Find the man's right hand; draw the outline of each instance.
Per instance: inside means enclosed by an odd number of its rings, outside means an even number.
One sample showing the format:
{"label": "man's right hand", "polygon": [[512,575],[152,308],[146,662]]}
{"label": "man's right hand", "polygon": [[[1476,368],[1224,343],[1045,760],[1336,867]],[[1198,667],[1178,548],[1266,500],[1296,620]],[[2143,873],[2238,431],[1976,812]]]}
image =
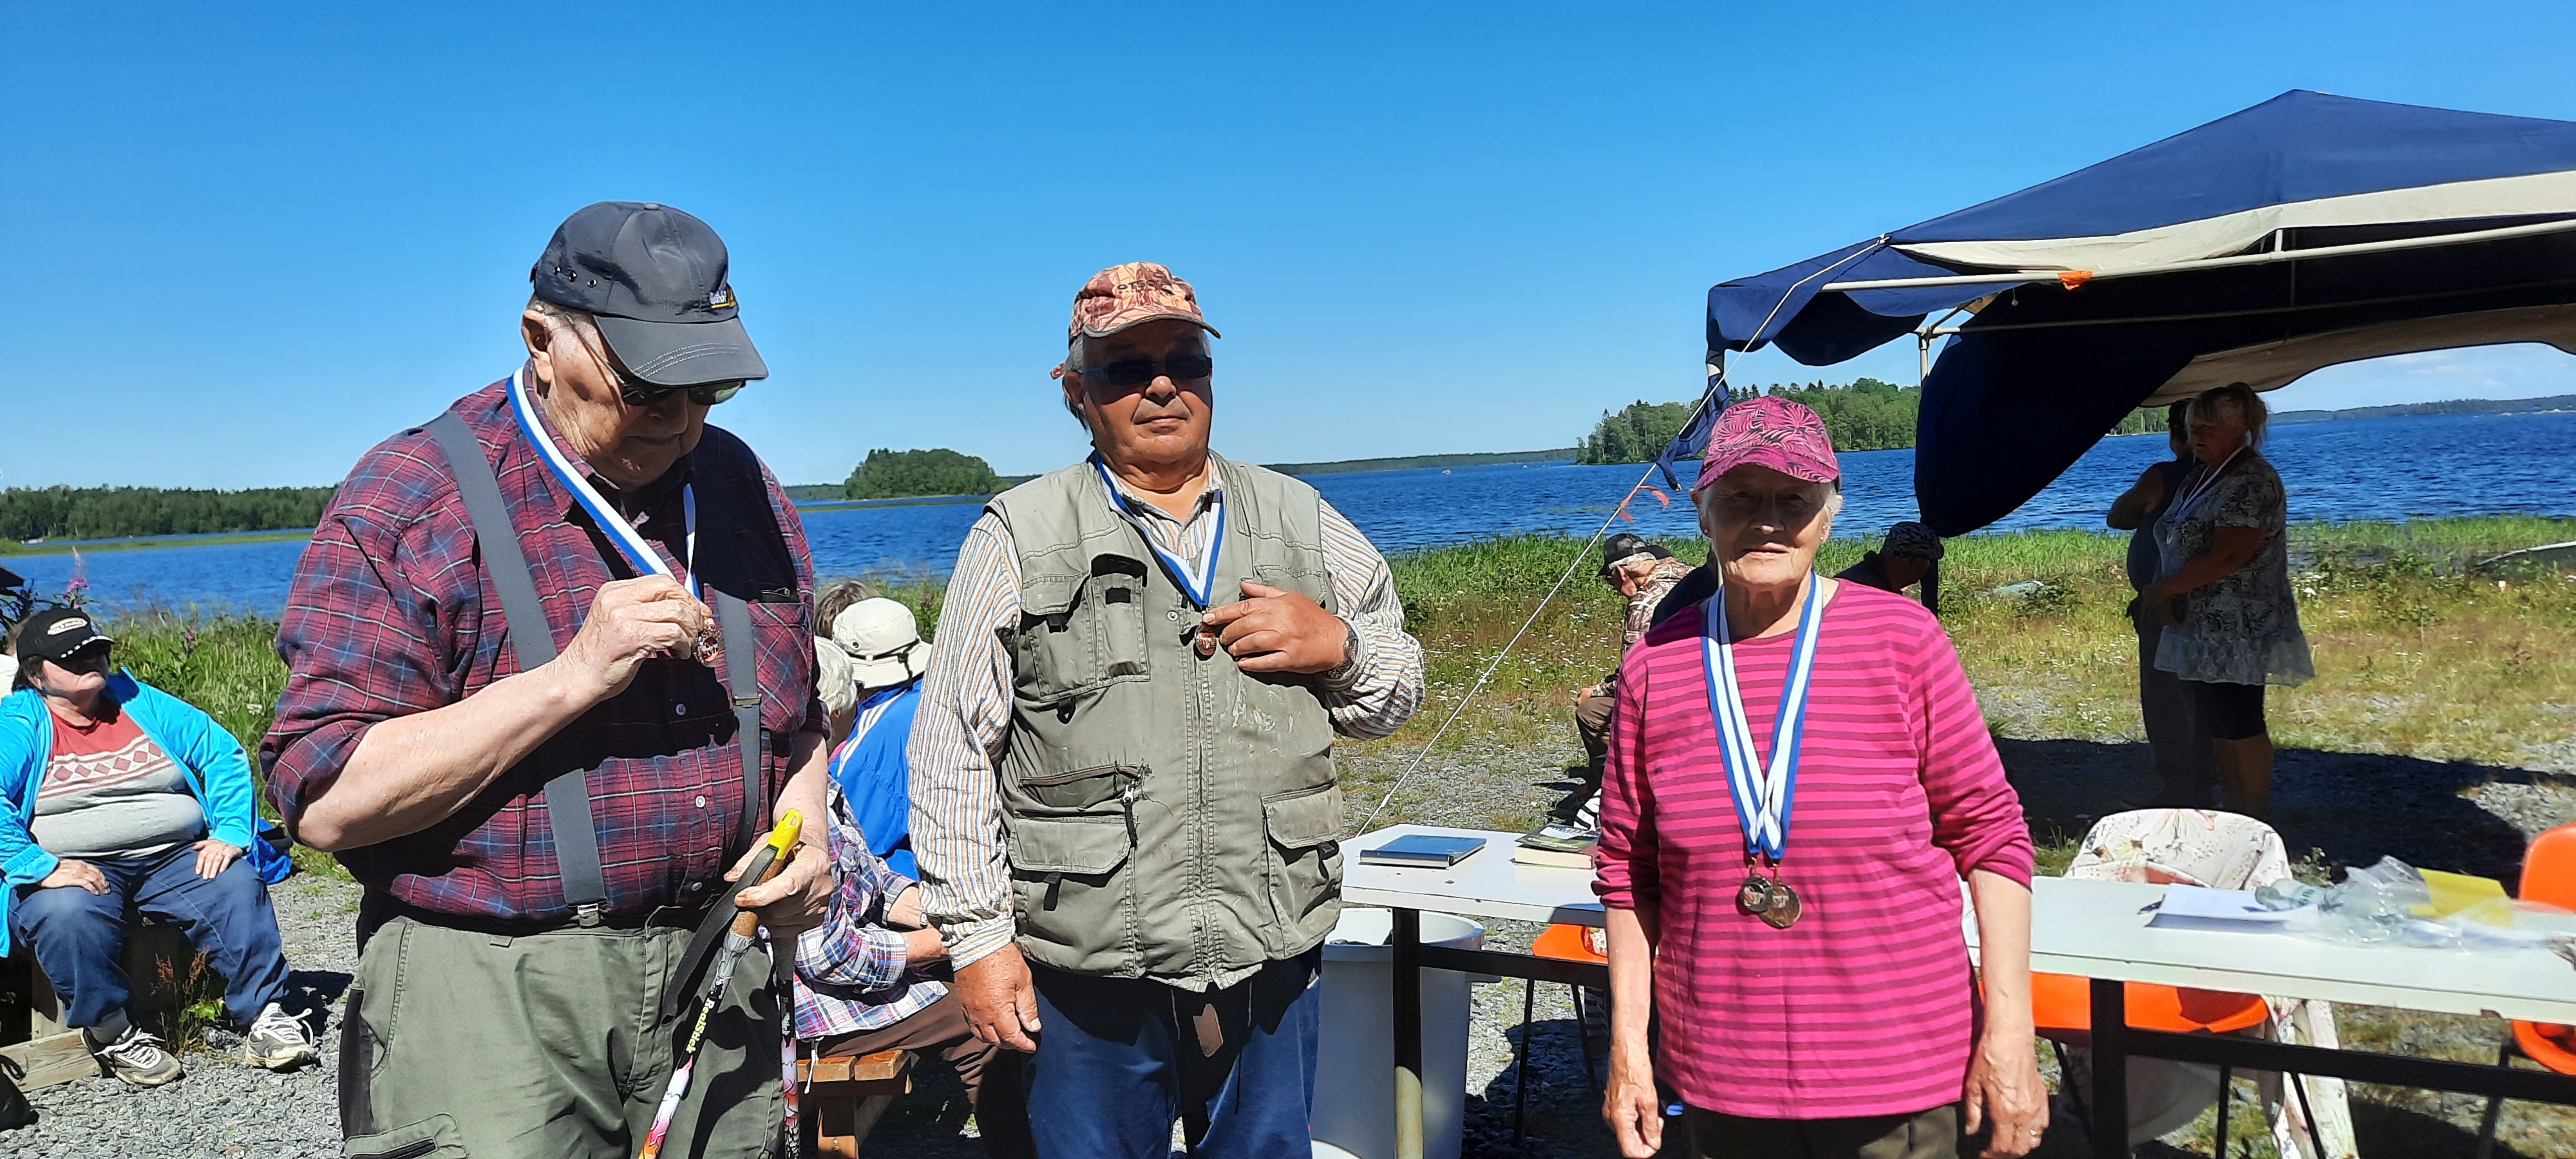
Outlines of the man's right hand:
{"label": "man's right hand", "polygon": [[39,883],[39,888],[79,887],[94,895],[106,895],[110,890],[103,875],[95,866],[83,861],[65,858],[59,860],[56,868]]}
{"label": "man's right hand", "polygon": [[655,575],[606,583],[598,591],[577,636],[556,660],[593,704],[621,693],[632,681],[642,661],[665,656],[693,654],[697,639],[713,620],[710,609],[671,578]]}
{"label": "man's right hand", "polygon": [[1040,1030],[1037,1001],[1030,972],[1016,945],[1010,945],[958,969],[951,989],[960,997],[968,1021],[979,1039],[1025,1053],[1034,1053],[1037,1047],[1035,1036]]}

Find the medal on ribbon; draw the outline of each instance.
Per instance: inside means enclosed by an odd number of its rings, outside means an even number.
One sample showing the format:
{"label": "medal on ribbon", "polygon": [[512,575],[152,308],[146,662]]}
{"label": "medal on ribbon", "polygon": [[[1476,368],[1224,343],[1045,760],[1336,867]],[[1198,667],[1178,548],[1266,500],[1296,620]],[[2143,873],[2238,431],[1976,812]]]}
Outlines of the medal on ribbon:
{"label": "medal on ribbon", "polygon": [[[1767,760],[1756,745],[1744,703],[1726,618],[1723,588],[1702,605],[1704,666],[1710,701],[1731,796],[1745,840],[1750,873],[1737,894],[1738,907],[1777,929],[1787,929],[1803,915],[1803,902],[1795,890],[1779,878],[1778,867],[1785,854],[1796,779],[1797,764],[1821,618],[1822,581],[1811,575],[1801,609],[1791,662],[1785,678]],[[1773,870],[1767,879],[1758,870],[1766,860]]]}
{"label": "medal on ribbon", "polygon": [[[676,568],[616,510],[572,463],[549,434],[526,388],[524,367],[510,377],[507,390],[512,412],[528,441],[558,483],[591,518],[618,551],[639,574],[656,574],[679,581],[693,598],[701,595],[694,573],[695,508],[693,487],[682,487],[685,555],[682,568]],[[712,619],[693,645],[693,658],[712,666],[723,656],[721,634]]]}
{"label": "medal on ribbon", "polygon": [[[1221,491],[1213,504],[1214,526],[1202,559],[1195,564],[1161,546],[1141,516],[1132,507],[1103,460],[1096,453],[1091,459],[1113,508],[1135,528],[1151,553],[1188,599],[1203,612],[1211,605],[1225,533],[1225,505]],[[1203,656],[1211,650],[1203,647]]]}

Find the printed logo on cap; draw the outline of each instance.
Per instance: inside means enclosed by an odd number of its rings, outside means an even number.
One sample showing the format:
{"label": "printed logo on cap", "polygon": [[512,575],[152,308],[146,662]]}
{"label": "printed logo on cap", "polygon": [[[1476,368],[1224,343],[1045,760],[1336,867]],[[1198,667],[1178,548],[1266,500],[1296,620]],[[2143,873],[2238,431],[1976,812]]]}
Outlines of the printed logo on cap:
{"label": "printed logo on cap", "polygon": [[90,625],[85,619],[74,618],[58,621],[47,629],[47,636],[58,635],[73,631],[89,629]]}

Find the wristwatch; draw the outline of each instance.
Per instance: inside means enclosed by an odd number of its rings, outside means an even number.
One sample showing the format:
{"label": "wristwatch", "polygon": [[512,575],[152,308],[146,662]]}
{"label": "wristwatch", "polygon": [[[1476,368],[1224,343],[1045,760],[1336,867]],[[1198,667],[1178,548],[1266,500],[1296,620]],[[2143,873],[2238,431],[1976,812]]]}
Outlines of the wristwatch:
{"label": "wristwatch", "polygon": [[1346,637],[1345,644],[1345,658],[1341,663],[1321,674],[1320,680],[1329,685],[1344,685],[1355,675],[1360,657],[1360,640],[1355,627],[1345,620]]}

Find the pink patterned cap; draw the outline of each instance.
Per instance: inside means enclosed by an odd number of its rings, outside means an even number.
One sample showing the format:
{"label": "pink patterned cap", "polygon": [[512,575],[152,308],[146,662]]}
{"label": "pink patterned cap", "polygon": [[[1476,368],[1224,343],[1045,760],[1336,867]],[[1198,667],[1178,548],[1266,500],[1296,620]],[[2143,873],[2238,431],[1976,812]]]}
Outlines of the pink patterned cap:
{"label": "pink patterned cap", "polygon": [[1188,321],[1221,337],[1204,319],[1191,286],[1160,263],[1133,262],[1116,265],[1094,275],[1077,293],[1067,338],[1103,337],[1145,321],[1168,318]]}
{"label": "pink patterned cap", "polygon": [[1758,465],[1816,483],[1839,479],[1839,465],[1823,420],[1809,407],[1777,396],[1759,396],[1728,405],[1714,423],[1694,491],[1710,484],[1727,471],[1744,464]]}

